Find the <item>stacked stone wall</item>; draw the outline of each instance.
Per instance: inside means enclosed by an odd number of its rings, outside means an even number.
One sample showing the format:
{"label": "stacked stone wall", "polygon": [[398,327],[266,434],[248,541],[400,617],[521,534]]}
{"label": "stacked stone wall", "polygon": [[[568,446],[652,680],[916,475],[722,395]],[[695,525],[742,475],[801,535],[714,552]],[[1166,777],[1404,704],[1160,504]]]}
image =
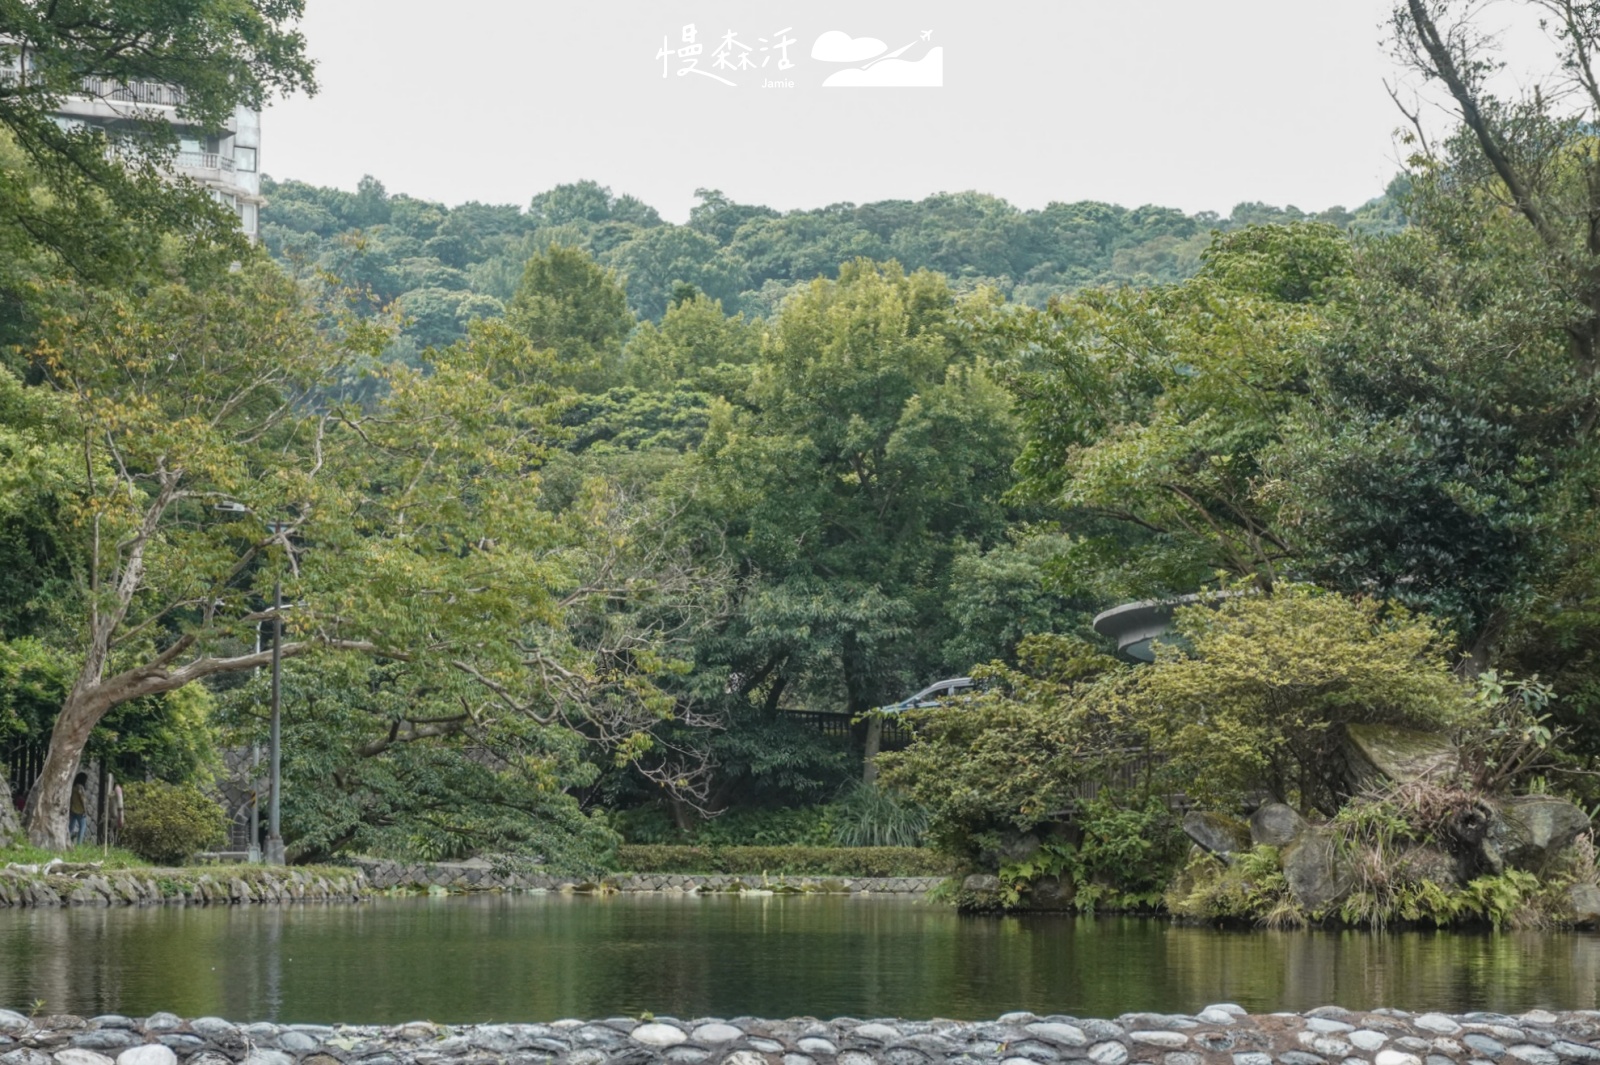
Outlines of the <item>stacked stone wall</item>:
{"label": "stacked stone wall", "polygon": [[229,905],[254,903],[347,902],[365,898],[370,892],[360,871],[350,869],[304,869],[257,866],[210,870],[149,868],[105,870],[92,866],[53,863],[40,869],[14,866],[0,870],[0,907],[24,907],[182,905]]}
{"label": "stacked stone wall", "polygon": [[420,1021],[393,1026],[238,1024],[212,1017],[188,1021],[162,1012],[141,1020],[122,1016],[34,1018],[0,1009],[0,1065],[522,1065],[1077,1065],[1592,1065],[1600,1060],[1600,1011],[1446,1014],[1379,1009],[1361,1013],[1329,1006],[1302,1014],[1250,1015],[1235,1005],[1211,1006],[1193,1016],[1133,1013],[1110,1020],[1014,1013],[982,1022],[833,1019],[766,1020],[747,1018],[562,1020],[543,1024],[491,1024],[455,1027]]}
{"label": "stacked stone wall", "polygon": [[411,863],[359,858],[354,863],[369,885],[377,890],[438,887],[453,891],[507,890],[568,892],[601,891],[674,893],[723,892],[926,894],[942,882],[941,877],[910,877],[886,878],[763,875],[620,874],[591,879],[521,871],[498,870],[488,862],[438,863]]}

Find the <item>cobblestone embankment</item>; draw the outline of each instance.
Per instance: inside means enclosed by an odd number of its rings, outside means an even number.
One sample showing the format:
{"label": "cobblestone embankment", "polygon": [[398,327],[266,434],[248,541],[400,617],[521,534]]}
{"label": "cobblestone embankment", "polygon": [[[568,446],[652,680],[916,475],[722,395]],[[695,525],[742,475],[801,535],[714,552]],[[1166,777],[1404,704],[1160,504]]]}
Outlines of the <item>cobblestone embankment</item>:
{"label": "cobblestone embankment", "polygon": [[357,859],[353,861],[371,887],[378,890],[434,886],[460,891],[521,890],[525,891],[584,892],[604,891],[678,893],[715,892],[749,892],[926,894],[943,881],[943,877],[838,877],[765,875],[616,874],[589,880],[577,877],[498,870],[486,861],[456,863],[408,863],[374,859]]}
{"label": "cobblestone embankment", "polygon": [[57,864],[44,871],[31,872],[15,868],[0,869],[0,907],[24,906],[33,907],[151,905],[229,905],[255,903],[318,902],[348,902],[366,897],[370,892],[360,872],[353,870],[280,868],[261,866],[207,869],[143,869],[103,870],[95,867]]}
{"label": "cobblestone embankment", "polygon": [[419,1021],[392,1027],[242,1024],[209,1017],[186,1021],[165,1012],[140,1020],[120,1016],[31,1018],[0,1009],[0,1065],[363,1065],[929,1065],[1054,1065],[1081,1061],[1093,1065],[1588,1065],[1600,1061],[1600,1011],[1446,1015],[1381,1009],[1361,1013],[1328,1006],[1305,1014],[1248,1015],[1236,1005],[1217,1005],[1192,1016],[1130,1013],[1109,1021],[1015,1013],[987,1022],[875,1020],[751,1019],[557,1021],[546,1024],[490,1024],[454,1027]]}

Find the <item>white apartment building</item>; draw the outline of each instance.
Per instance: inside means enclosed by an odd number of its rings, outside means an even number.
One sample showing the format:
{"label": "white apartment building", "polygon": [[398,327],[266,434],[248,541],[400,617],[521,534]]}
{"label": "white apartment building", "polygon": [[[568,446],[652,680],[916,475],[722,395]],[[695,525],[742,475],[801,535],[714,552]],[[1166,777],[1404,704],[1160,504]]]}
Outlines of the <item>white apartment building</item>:
{"label": "white apartment building", "polygon": [[[95,127],[103,130],[113,142],[122,132],[136,132],[138,122],[165,121],[178,137],[178,150],[172,164],[176,173],[198,181],[239,217],[239,228],[254,240],[258,232],[259,212],[263,202],[260,192],[260,112],[239,107],[221,130],[205,130],[179,113],[185,97],[181,87],[150,81],[119,82],[102,78],[86,78],[82,94],[66,98],[54,112],[54,119],[65,128]],[[0,82],[19,78],[22,62],[15,49],[3,47],[9,42],[0,37]]]}
{"label": "white apartment building", "polygon": [[239,107],[222,130],[205,131],[180,115],[183,93],[182,88],[155,82],[115,82],[91,77],[85,81],[83,94],[65,99],[56,111],[56,120],[65,126],[96,126],[114,139],[120,128],[132,130],[134,122],[160,118],[172,126],[178,138],[178,150],[174,159],[174,171],[204,185],[239,217],[240,229],[254,240],[258,232],[259,211],[264,201],[260,194],[260,112]]}

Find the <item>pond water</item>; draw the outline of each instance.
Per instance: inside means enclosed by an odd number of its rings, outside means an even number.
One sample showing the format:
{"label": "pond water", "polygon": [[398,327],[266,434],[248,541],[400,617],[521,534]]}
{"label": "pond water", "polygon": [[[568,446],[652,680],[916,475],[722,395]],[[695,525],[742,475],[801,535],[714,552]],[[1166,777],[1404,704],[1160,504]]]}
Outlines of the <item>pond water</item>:
{"label": "pond water", "polygon": [[360,905],[249,906],[229,908],[90,908],[0,911],[0,1006],[87,1015],[115,1011],[141,1017],[155,1011],[281,1022],[538,1021],[651,1013],[679,1018],[790,1015],[979,1019],[1014,1010],[1106,1017],[1137,1010],[1194,1012],[1210,1002],[1235,1001],[1252,1010],[1305,1009],[1328,1004],[1450,1010],[1593,1009],[1600,1005],[1600,936],[1585,934],[1225,932],[1133,918],[963,918],[948,907],[900,899],[860,897],[534,896],[383,899]]}

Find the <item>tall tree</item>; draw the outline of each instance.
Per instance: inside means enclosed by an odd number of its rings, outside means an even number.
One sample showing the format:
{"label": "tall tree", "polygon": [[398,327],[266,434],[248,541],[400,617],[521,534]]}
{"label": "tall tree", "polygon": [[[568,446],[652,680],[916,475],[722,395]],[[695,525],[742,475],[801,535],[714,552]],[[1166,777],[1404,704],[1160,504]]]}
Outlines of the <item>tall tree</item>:
{"label": "tall tree", "polygon": [[[1600,75],[1595,56],[1600,10],[1583,0],[1521,0],[1509,9],[1539,22],[1551,41],[1554,64],[1516,97],[1495,91],[1497,37],[1479,6],[1457,0],[1403,0],[1392,9],[1396,51],[1445,102],[1460,124],[1435,138],[1420,112],[1395,95],[1414,125],[1409,213],[1429,251],[1400,243],[1390,246],[1387,294],[1365,291],[1362,315],[1386,358],[1373,362],[1374,349],[1343,363],[1337,379],[1368,394],[1364,448],[1395,490],[1432,505],[1385,521],[1408,520],[1420,531],[1400,554],[1419,560],[1421,572],[1404,578],[1423,590],[1442,573],[1456,592],[1444,609],[1456,620],[1470,652],[1465,667],[1475,671],[1492,660],[1506,633],[1540,612],[1557,584],[1576,591],[1569,578],[1593,557],[1578,530],[1600,495],[1593,451],[1600,408],[1600,230],[1600,145],[1593,133],[1600,116]],[[1404,480],[1430,452],[1433,469],[1454,468],[1430,492],[1404,489]],[[1467,538],[1437,525],[1441,514],[1459,516]],[[1413,398],[1410,412],[1395,412],[1383,392]],[[1358,519],[1347,527],[1352,542],[1374,523]],[[1472,396],[1464,393],[1466,363],[1476,363]],[[1409,321],[1392,312],[1404,301],[1415,308]],[[1418,281],[1417,266],[1436,272],[1432,284]],[[1456,579],[1475,569],[1482,579]]]}
{"label": "tall tree", "polygon": [[713,521],[727,529],[747,580],[739,611],[718,641],[706,642],[703,663],[729,670],[743,716],[769,717],[791,700],[858,713],[889,702],[958,666],[940,655],[952,623],[951,575],[954,558],[965,544],[992,545],[1002,536],[1007,512],[1000,499],[1007,486],[1016,440],[1010,399],[991,376],[983,345],[966,322],[986,305],[981,297],[964,306],[938,276],[858,260],[841,268],[839,281],[817,281],[787,303],[759,360],[745,415],[726,408],[714,418],[698,456],[707,484],[701,495]]}
{"label": "tall tree", "polygon": [[[1457,189],[1489,198],[1519,218],[1535,241],[1550,284],[1567,301],[1560,321],[1574,366],[1590,380],[1600,368],[1600,238],[1592,221],[1600,215],[1600,147],[1592,134],[1600,115],[1600,67],[1596,67],[1596,42],[1600,37],[1600,9],[1583,0],[1522,0],[1517,6],[1537,15],[1552,39],[1558,64],[1554,84],[1536,85],[1519,98],[1507,99],[1490,90],[1489,80],[1499,68],[1493,33],[1483,27],[1477,6],[1456,0],[1407,0],[1394,9],[1393,24],[1399,53],[1428,81],[1442,85],[1461,122],[1460,129],[1436,144],[1419,124],[1415,163],[1425,171],[1453,173]],[[1582,427],[1591,431],[1600,412],[1599,394],[1584,413]]]}
{"label": "tall tree", "polygon": [[1018,465],[1020,495],[1064,509],[1070,531],[1076,534],[1064,566],[1072,583],[1109,598],[1191,591],[1221,571],[1269,590],[1300,552],[1280,515],[1275,484],[1264,466],[1305,392],[1308,355],[1324,330],[1327,304],[1349,271],[1350,245],[1329,226],[1255,227],[1216,239],[1199,276],[1181,284],[1142,291],[1099,290],[1056,302],[1044,311],[1021,310],[1000,321],[999,330],[1019,351],[1007,370],[1028,434]]}
{"label": "tall tree", "polygon": [[[28,833],[40,845],[63,845],[70,783],[92,728],[121,703],[264,662],[263,654],[244,650],[263,616],[262,563],[288,543],[287,529],[300,527],[318,497],[326,470],[322,431],[297,405],[326,376],[334,357],[298,304],[292,283],[271,265],[258,261],[206,293],[173,284],[133,297],[69,286],[55,292],[56,308],[44,324],[34,357],[57,408],[52,446],[32,454],[36,462],[62,450],[77,452],[77,475],[66,516],[78,586],[77,674],[54,725],[49,752],[28,804]],[[268,531],[262,521],[283,521],[280,531]]]}
{"label": "tall tree", "polygon": [[626,294],[614,273],[603,269],[582,249],[557,244],[527,260],[522,281],[507,311],[510,321],[536,349],[554,351],[560,371],[582,391],[599,391],[616,382],[623,346],[635,322],[628,308]]}

